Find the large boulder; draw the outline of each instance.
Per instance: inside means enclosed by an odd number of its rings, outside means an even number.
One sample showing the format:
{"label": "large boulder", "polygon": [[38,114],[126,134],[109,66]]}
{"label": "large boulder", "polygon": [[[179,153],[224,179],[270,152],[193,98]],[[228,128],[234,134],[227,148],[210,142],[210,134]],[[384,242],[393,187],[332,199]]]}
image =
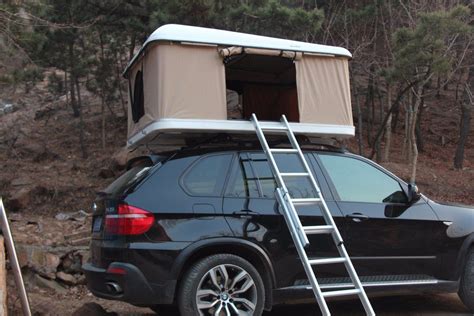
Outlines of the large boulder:
{"label": "large boulder", "polygon": [[52,279],[56,278],[56,272],[58,267],[61,263],[61,258],[56,254],[49,252],[45,248],[31,245],[17,244],[16,248],[19,261],[21,267],[27,267],[39,274],[47,278]]}

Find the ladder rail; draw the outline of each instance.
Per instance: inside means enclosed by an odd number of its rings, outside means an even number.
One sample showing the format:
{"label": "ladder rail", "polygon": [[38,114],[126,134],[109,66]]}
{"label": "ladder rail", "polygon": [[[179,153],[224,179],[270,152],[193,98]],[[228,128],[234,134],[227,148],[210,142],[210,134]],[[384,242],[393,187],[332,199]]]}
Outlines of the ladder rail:
{"label": "ladder rail", "polygon": [[[315,275],[314,271],[312,267],[309,263],[309,260],[302,244],[298,239],[295,231],[290,235],[292,235],[297,251],[301,259],[302,264],[307,275],[312,289],[323,316],[330,316],[331,314],[328,307]],[[276,188],[276,195],[279,202],[285,210],[287,207],[283,194],[279,188]],[[291,232],[294,228],[289,225],[289,226]]]}
{"label": "ladder rail", "polygon": [[[324,316],[330,316],[331,314],[325,301],[325,297],[352,295],[357,294],[362,304],[367,315],[375,315],[369,300],[361,282],[357,274],[343,242],[343,240],[312,171],[286,118],[283,114],[280,122],[285,126],[266,128],[262,128],[255,114],[253,114],[251,119],[254,124],[258,138],[266,155],[270,165],[272,172],[277,183],[276,196],[280,205],[283,210],[283,214],[293,240],[314,294],[318,304]],[[354,290],[346,291],[322,292],[314,272],[312,264],[335,264],[338,263],[343,263],[354,286]],[[327,233],[331,235],[338,251],[339,257],[335,258],[321,259],[309,259],[305,249],[309,242],[307,235],[313,233]],[[305,231],[294,204],[301,205],[317,204],[321,205],[323,217],[327,225],[317,226],[307,226]],[[312,187],[318,197],[312,198],[299,198],[293,199],[290,195],[284,179],[290,177],[290,178],[299,177],[308,177]],[[277,153],[296,154],[303,165],[304,172],[280,172],[278,165],[272,153]],[[272,131],[277,130],[286,134],[292,146],[292,149],[286,149],[270,148],[264,134],[263,130]]]}
{"label": "ladder rail", "polygon": [[325,218],[334,228],[333,233],[332,233],[336,243],[337,243],[336,247],[341,257],[349,259],[344,262],[347,271],[356,289],[360,290],[359,295],[362,304],[367,314],[371,315],[375,315],[372,307],[368,299],[367,295],[351,261],[342,239],[340,233],[330,212],[326,202],[322,195],[321,191],[313,175],[301,149],[287,120],[285,115],[282,115],[282,121],[288,129],[288,136],[291,143],[294,148],[297,149],[298,155],[305,169],[310,175],[309,177],[314,189],[316,189],[317,193],[321,198],[321,203],[325,214]]}
{"label": "ladder rail", "polygon": [[[288,129],[288,136],[291,143],[294,148],[297,149],[300,160],[301,161],[306,172],[310,173],[309,179],[318,196],[322,197],[322,194],[318,184],[317,183],[312,174],[312,172],[296,139],[290,125],[287,120],[285,115],[282,115],[282,121]],[[326,220],[331,225],[336,226],[335,222],[330,213],[327,205],[324,199],[321,197],[321,203],[323,206],[323,213]],[[337,228],[334,233],[337,238],[338,243],[344,242]]]}
{"label": "ladder rail", "polygon": [[[262,145],[264,151],[266,155],[270,161],[270,165],[272,172],[275,176],[278,186],[283,189],[284,197],[288,195],[288,190],[278,168],[275,160],[271,152],[270,153],[270,148],[263,133],[262,129],[255,114],[252,114],[252,120],[256,128],[258,138]],[[309,245],[309,240],[304,232],[303,227],[299,218],[297,214],[296,210],[292,204],[290,204],[289,213],[298,231],[298,235],[304,246]]]}

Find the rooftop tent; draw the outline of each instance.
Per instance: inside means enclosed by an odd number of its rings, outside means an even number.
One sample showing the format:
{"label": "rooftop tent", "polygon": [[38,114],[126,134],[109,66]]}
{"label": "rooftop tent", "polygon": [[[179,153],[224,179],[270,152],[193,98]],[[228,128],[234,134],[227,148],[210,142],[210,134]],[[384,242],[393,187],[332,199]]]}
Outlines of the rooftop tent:
{"label": "rooftop tent", "polygon": [[255,132],[249,118],[255,112],[260,120],[277,121],[282,114],[287,115],[295,133],[324,136],[345,137],[354,135],[350,97],[348,60],[351,56],[347,50],[341,48],[226,31],[179,25],[166,25],[157,29],[148,39],[126,68],[124,75],[129,81],[128,146],[133,147],[149,142],[162,134],[217,132],[250,133]]}

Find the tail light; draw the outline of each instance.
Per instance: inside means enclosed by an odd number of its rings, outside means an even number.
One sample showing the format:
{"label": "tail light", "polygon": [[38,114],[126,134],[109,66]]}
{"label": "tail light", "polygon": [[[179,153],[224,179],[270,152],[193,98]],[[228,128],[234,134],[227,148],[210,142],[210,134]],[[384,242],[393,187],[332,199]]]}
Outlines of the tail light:
{"label": "tail light", "polygon": [[142,234],[146,232],[150,229],[153,224],[154,220],[153,214],[149,212],[136,207],[125,204],[119,204],[117,210],[118,210],[117,214],[112,214],[106,215],[105,220],[105,231],[110,234],[121,235],[138,235]]}

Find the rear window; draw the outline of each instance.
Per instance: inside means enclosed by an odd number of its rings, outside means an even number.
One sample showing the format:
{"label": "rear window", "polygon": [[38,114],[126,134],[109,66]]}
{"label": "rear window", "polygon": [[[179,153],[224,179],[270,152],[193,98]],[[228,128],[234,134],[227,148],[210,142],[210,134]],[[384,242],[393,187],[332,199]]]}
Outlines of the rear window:
{"label": "rear window", "polygon": [[108,186],[103,192],[110,194],[116,194],[124,192],[128,188],[136,184],[144,178],[149,172],[152,166],[150,165],[139,165],[132,168],[123,174]]}

